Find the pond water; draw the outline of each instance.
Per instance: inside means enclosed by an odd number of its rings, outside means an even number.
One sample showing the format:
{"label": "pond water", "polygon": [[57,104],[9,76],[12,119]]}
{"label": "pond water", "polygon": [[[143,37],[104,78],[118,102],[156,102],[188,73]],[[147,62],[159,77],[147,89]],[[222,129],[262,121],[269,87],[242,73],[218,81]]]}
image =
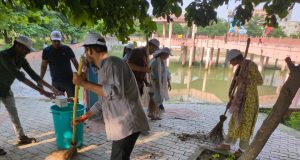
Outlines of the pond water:
{"label": "pond water", "polygon": [[[217,103],[226,103],[228,100],[228,91],[234,72],[233,68],[228,66],[226,67],[222,64],[218,65],[217,67],[214,65],[206,71],[204,64],[197,63],[190,68],[186,66],[182,66],[178,58],[177,60],[173,58],[170,62],[169,70],[170,70],[172,78],[171,83],[172,89],[169,93],[171,102],[177,101],[194,102]],[[280,89],[288,75],[288,71],[281,72],[283,71],[276,69],[265,68],[261,73],[264,81],[263,85],[259,86],[258,89],[260,104],[262,106],[268,107],[272,106],[275,102],[278,96]],[[118,48],[113,48],[110,52],[111,55],[120,57],[122,50]]]}

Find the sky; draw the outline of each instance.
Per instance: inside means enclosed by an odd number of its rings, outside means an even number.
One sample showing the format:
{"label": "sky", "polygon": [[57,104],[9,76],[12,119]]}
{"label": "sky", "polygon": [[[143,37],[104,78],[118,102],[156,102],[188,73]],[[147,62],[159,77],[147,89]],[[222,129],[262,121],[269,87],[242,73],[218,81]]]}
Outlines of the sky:
{"label": "sky", "polygon": [[[224,5],[220,7],[217,10],[217,15],[218,17],[223,19],[227,19],[228,14],[227,5]],[[293,21],[299,21],[300,23],[300,4],[296,4],[294,7],[291,19]],[[230,0],[228,5],[228,9],[233,10],[237,5],[238,7],[239,3],[236,3],[235,0]],[[182,5],[183,10],[183,12],[185,8],[193,1],[195,0],[183,0],[183,7]],[[264,6],[260,5],[256,8],[261,9],[262,9],[262,7]],[[150,8],[151,11],[149,12],[152,12],[152,8]]]}

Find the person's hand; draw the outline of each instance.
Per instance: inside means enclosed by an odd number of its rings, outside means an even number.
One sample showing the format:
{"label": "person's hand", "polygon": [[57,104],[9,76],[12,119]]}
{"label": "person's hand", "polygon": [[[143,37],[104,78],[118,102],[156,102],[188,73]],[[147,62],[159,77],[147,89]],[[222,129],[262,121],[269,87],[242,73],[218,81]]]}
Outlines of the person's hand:
{"label": "person's hand", "polygon": [[146,73],[150,73],[151,72],[151,68],[150,67],[146,67],[145,70]]}
{"label": "person's hand", "polygon": [[73,84],[78,85],[82,85],[85,81],[83,77],[78,75],[76,72],[74,73],[73,74]]}
{"label": "person's hand", "polygon": [[[79,117],[79,118],[75,120],[75,125],[85,122],[88,118],[89,117],[85,114]],[[72,122],[73,124],[73,121]],[[72,124],[72,126],[73,126],[73,125]]]}
{"label": "person's hand", "polygon": [[88,77],[86,72],[82,72],[81,74],[81,78],[82,77],[84,81],[88,81],[87,80]]}
{"label": "person's hand", "polygon": [[148,87],[152,87],[152,84],[151,83],[147,83],[146,86]]}
{"label": "person's hand", "polygon": [[67,101],[71,103],[75,102],[74,101],[74,98],[72,97],[68,98],[67,97]]}
{"label": "person's hand", "polygon": [[40,94],[45,96],[51,99],[55,99],[55,94],[44,90],[42,89],[38,92],[40,92]]}
{"label": "person's hand", "polygon": [[38,83],[37,82],[37,86],[43,89],[43,85],[42,85]]}
{"label": "person's hand", "polygon": [[55,95],[63,95],[65,94],[61,91],[60,91],[54,87],[51,87],[51,89]]}
{"label": "person's hand", "polygon": [[168,83],[168,88],[170,92],[172,88],[170,83]]}
{"label": "person's hand", "polygon": [[250,84],[250,81],[246,78],[239,76],[238,76],[235,78],[236,82],[241,83],[243,83],[247,85],[248,84]]}
{"label": "person's hand", "polygon": [[285,60],[285,62],[289,63],[292,62],[291,58],[290,57],[286,57]]}

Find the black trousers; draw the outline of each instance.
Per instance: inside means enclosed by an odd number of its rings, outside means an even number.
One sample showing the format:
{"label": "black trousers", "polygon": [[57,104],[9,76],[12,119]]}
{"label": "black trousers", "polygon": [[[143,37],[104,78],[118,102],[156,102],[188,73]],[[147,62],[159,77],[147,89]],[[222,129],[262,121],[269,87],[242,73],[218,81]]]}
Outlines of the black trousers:
{"label": "black trousers", "polygon": [[111,160],[130,160],[130,156],[135,144],[140,133],[141,132],[136,132],[138,133],[134,133],[122,139],[117,141],[113,141],[112,145]]}
{"label": "black trousers", "polygon": [[67,97],[74,97],[75,95],[75,86],[72,82],[72,81],[68,82],[52,82],[52,85],[60,91],[62,92],[66,92],[67,93]]}

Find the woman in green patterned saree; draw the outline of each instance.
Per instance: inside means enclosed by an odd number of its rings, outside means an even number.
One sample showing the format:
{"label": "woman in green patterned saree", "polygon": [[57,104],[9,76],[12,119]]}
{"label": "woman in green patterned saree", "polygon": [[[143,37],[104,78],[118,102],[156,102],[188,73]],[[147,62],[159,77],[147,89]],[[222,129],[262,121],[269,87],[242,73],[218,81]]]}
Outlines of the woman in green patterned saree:
{"label": "woman in green patterned saree", "polygon": [[240,51],[236,49],[233,49],[228,52],[226,59],[226,62],[230,62],[230,64],[234,66],[239,65],[238,69],[236,71],[235,82],[236,80],[237,89],[235,93],[232,98],[232,102],[230,106],[229,105],[229,110],[232,114],[231,118],[230,118],[228,134],[225,140],[225,144],[218,145],[216,149],[225,150],[230,150],[230,145],[234,145],[238,139],[240,140],[239,145],[239,149],[235,152],[235,156],[238,157],[243,153],[249,145],[250,137],[252,136],[258,114],[258,110],[259,104],[257,86],[263,84],[263,80],[261,75],[256,64],[249,60],[244,59]]}

